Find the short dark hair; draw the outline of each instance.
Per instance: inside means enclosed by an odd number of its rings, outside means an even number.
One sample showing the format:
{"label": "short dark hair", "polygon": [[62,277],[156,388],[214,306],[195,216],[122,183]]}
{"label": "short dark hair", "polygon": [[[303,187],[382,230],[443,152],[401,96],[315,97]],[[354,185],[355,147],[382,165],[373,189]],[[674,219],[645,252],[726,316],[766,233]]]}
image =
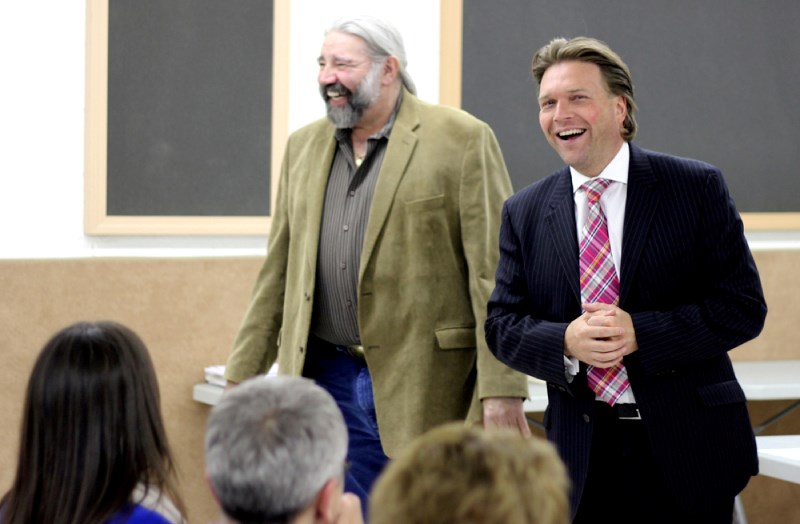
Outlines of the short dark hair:
{"label": "short dark hair", "polygon": [[619,55],[612,50],[607,44],[597,39],[586,37],[577,37],[572,39],[558,38],[552,40],[537,51],[532,60],[532,75],[539,86],[547,69],[555,64],[567,61],[578,61],[592,63],[599,67],[605,81],[607,89],[613,96],[621,96],[626,100],[627,114],[623,125],[622,138],[628,142],[632,141],[636,135],[637,125],[635,118],[636,107],[632,78],[628,67]]}

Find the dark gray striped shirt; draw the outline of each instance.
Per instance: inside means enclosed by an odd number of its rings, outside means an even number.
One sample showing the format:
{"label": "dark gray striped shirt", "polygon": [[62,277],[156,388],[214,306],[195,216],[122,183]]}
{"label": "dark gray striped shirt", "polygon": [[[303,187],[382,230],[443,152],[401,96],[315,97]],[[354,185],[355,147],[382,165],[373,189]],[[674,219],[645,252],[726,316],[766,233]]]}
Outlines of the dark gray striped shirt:
{"label": "dark gray striped shirt", "polygon": [[356,165],[349,128],[336,131],[337,148],[327,184],[321,228],[317,265],[314,310],[310,331],[319,338],[338,345],[360,344],[357,310],[357,290],[359,266],[372,198],[380,169],[382,165],[397,110],[397,108],[383,130],[368,138],[366,155],[360,167]]}

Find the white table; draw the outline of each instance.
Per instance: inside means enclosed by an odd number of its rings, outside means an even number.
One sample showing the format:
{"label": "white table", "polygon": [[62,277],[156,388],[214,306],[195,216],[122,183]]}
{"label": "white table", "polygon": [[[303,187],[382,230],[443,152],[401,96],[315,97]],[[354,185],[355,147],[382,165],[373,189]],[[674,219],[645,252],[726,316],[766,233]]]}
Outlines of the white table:
{"label": "white table", "polygon": [[762,422],[754,426],[754,431],[757,435],[770,425],[800,407],[800,360],[775,360],[771,361],[753,361],[733,362],[736,375],[745,393],[746,398],[751,401],[795,400],[791,405]]}
{"label": "white table", "polygon": [[780,435],[776,436],[756,436],[758,450],[760,474],[795,483],[800,485],[800,435]]}
{"label": "white table", "polygon": [[[792,399],[798,401],[777,416],[785,416],[790,411],[800,406],[800,360],[780,360],[778,361],[745,361],[733,363],[737,377],[743,388],[748,400],[785,400]],[[547,390],[546,385],[543,381],[531,377],[528,384],[529,394],[529,399],[524,402],[525,411],[530,413],[543,412],[547,405]],[[194,385],[193,394],[193,399],[199,402],[211,405],[215,405],[222,394],[223,387],[206,383]],[[772,417],[768,422],[773,423],[778,418]]]}
{"label": "white table", "polygon": [[[547,400],[546,385],[543,381],[530,377],[528,386],[529,392],[529,399],[525,400],[524,407],[526,412],[543,412],[547,405]],[[205,404],[212,405],[216,405],[224,390],[223,386],[207,383],[200,383],[193,386],[193,400]]]}
{"label": "white table", "polygon": [[547,391],[547,387],[544,381],[529,376],[528,385],[529,398],[524,403],[524,411],[527,413],[544,412],[548,404]]}

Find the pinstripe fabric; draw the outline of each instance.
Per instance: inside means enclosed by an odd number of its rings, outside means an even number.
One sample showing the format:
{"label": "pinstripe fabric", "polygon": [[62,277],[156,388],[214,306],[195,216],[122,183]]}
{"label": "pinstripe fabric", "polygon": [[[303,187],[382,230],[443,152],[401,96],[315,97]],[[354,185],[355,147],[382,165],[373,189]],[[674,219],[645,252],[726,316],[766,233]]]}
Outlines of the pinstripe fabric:
{"label": "pinstripe fabric", "polygon": [[[760,333],[767,313],[758,273],[744,235],[742,223],[719,169],[703,162],[643,150],[631,144],[620,273],[625,276],[620,283],[619,307],[631,315],[639,350],[625,357],[625,364],[646,432],[669,488],[687,511],[700,511],[740,492],[758,469],[756,448],[743,391],[737,382],[727,353]],[[547,382],[549,404],[544,420],[548,436],[556,445],[569,470],[573,485],[571,499],[574,509],[580,501],[589,461],[596,398],[585,381],[585,365],[573,380],[566,379],[563,362],[563,337],[568,324],[581,314],[577,228],[570,172],[566,167],[515,194],[504,206],[500,236],[500,255],[495,288],[488,305],[486,335],[491,351],[504,363]]]}
{"label": "pinstripe fabric", "polygon": [[[611,254],[611,247],[606,219],[600,204],[600,196],[612,182],[605,179],[591,179],[581,186],[588,196],[588,211],[579,250],[580,280],[582,299],[584,303],[596,303],[617,304],[619,297],[619,281]],[[606,369],[589,366],[587,373],[587,380],[590,387],[601,399],[613,406],[622,394],[630,385],[624,365],[617,365]]]}
{"label": "pinstripe fabric", "polygon": [[389,130],[385,128],[382,132],[368,140],[367,153],[362,164],[356,168],[349,130],[337,131],[337,147],[327,185],[320,234],[316,293],[314,314],[312,318],[311,331],[315,336],[337,345],[360,344],[357,310],[357,292],[359,267],[373,194],[386,150]]}

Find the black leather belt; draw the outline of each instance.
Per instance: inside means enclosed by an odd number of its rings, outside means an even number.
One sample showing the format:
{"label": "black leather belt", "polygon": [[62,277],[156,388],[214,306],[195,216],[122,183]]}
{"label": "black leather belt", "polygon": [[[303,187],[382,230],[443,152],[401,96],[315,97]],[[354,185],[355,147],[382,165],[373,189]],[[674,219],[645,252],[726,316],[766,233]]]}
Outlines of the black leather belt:
{"label": "black leather belt", "polygon": [[366,362],[364,347],[361,345],[341,345],[333,344],[327,341],[313,335],[309,335],[309,344],[313,347],[325,348],[325,350],[335,350],[346,354],[349,356],[362,362]]}

